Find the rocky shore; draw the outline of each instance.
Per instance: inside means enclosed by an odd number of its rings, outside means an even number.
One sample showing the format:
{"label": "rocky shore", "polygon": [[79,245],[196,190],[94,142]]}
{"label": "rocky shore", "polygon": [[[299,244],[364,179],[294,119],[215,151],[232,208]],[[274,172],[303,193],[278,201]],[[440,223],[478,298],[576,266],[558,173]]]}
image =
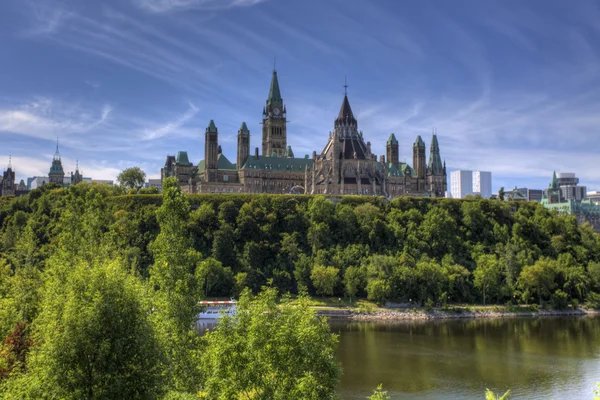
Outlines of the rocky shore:
{"label": "rocky shore", "polygon": [[377,310],[369,312],[351,309],[317,309],[317,314],[321,316],[325,316],[329,318],[354,320],[357,321],[392,321],[415,320],[435,320],[458,319],[495,318],[534,317],[565,316],[600,316],[600,311],[590,311],[581,309],[569,310],[555,310],[521,311],[516,312],[510,311],[495,310],[467,311],[444,311],[436,310],[432,311],[418,310],[410,311],[388,310]]}

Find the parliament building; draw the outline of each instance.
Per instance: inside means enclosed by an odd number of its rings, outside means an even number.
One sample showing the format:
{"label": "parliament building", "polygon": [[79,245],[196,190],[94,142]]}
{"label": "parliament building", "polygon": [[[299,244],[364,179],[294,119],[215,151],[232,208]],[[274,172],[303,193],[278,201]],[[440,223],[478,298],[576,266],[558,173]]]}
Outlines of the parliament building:
{"label": "parliament building", "polygon": [[181,150],[176,156],[168,155],[160,178],[176,177],[184,193],[287,193],[341,195],[373,195],[391,198],[402,196],[426,196],[443,197],[447,189],[446,166],[442,163],[437,136],[432,136],[428,161],[426,157],[426,146],[420,135],[414,141],[412,166],[399,161],[399,144],[394,134],[390,134],[386,147],[386,154],[378,158],[372,151],[370,142],[366,142],[351,109],[347,94],[345,94],[332,131],[322,151],[313,151],[311,156],[295,157],[287,138],[287,111],[280,93],[277,72],[273,71],[270,89],[262,117],[262,147],[251,151],[249,129],[243,121],[237,135],[237,154],[234,164],[222,153],[217,125],[211,120],[205,132],[204,158],[196,165],[190,162],[187,152]]}

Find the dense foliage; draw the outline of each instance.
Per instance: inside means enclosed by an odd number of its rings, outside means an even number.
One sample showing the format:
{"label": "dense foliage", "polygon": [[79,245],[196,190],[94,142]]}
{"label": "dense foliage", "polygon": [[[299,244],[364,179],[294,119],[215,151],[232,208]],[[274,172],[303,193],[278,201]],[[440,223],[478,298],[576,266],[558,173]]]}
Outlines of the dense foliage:
{"label": "dense foliage", "polygon": [[[242,389],[256,398],[273,397],[328,398],[340,372],[329,357],[335,341],[302,302],[275,308],[274,293],[303,293],[350,298],[365,297],[381,303],[389,300],[425,305],[455,303],[535,303],[560,308],[585,302],[589,307],[600,307],[600,237],[588,226],[578,226],[573,217],[555,215],[538,204],[475,199],[465,200],[402,198],[389,202],[373,197],[327,198],[320,196],[260,195],[182,195],[174,181],[168,180],[162,194],[123,194],[122,189],[99,185],[80,184],[64,189],[50,184],[19,198],[0,198],[0,335],[5,339],[0,348],[0,393],[7,398],[140,398],[202,396],[209,398],[229,398],[234,388],[221,382],[260,373],[260,387],[252,377]],[[242,292],[249,319],[226,325],[202,341],[192,327],[202,296],[239,296]],[[233,350],[250,361],[233,364],[223,377],[218,354]],[[320,342],[319,360],[309,358],[299,343]],[[266,286],[272,288],[251,301],[248,290],[258,294]],[[282,353],[265,352],[265,348],[283,348]],[[248,340],[252,337],[265,341],[264,346]],[[272,323],[261,319],[277,314]],[[225,337],[229,347],[219,347]],[[296,353],[281,344],[283,339]],[[278,329],[288,334],[277,337]]]}

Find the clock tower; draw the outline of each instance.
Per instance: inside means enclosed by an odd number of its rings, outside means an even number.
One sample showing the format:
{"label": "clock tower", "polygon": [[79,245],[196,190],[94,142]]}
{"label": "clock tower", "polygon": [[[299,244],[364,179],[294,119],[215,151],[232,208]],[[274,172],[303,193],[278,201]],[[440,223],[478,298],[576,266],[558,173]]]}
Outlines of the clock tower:
{"label": "clock tower", "polygon": [[266,105],[263,109],[263,118],[262,123],[263,127],[262,136],[262,156],[270,156],[274,153],[278,156],[282,157],[287,149],[286,110],[281,97],[277,75],[277,71],[273,70],[272,79],[269,93]]}

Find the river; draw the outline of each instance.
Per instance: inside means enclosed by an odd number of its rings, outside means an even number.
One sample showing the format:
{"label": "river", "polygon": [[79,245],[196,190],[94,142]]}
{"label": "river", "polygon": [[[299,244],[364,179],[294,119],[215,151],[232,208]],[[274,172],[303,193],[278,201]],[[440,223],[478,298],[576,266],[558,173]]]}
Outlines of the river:
{"label": "river", "polygon": [[511,388],[511,399],[592,399],[595,382],[600,382],[600,317],[544,317],[439,321],[381,322],[365,322],[331,321],[332,330],[339,335],[338,356],[344,371],[339,388],[342,399],[365,399],[380,382],[392,399],[483,399],[486,387],[501,393]]}

